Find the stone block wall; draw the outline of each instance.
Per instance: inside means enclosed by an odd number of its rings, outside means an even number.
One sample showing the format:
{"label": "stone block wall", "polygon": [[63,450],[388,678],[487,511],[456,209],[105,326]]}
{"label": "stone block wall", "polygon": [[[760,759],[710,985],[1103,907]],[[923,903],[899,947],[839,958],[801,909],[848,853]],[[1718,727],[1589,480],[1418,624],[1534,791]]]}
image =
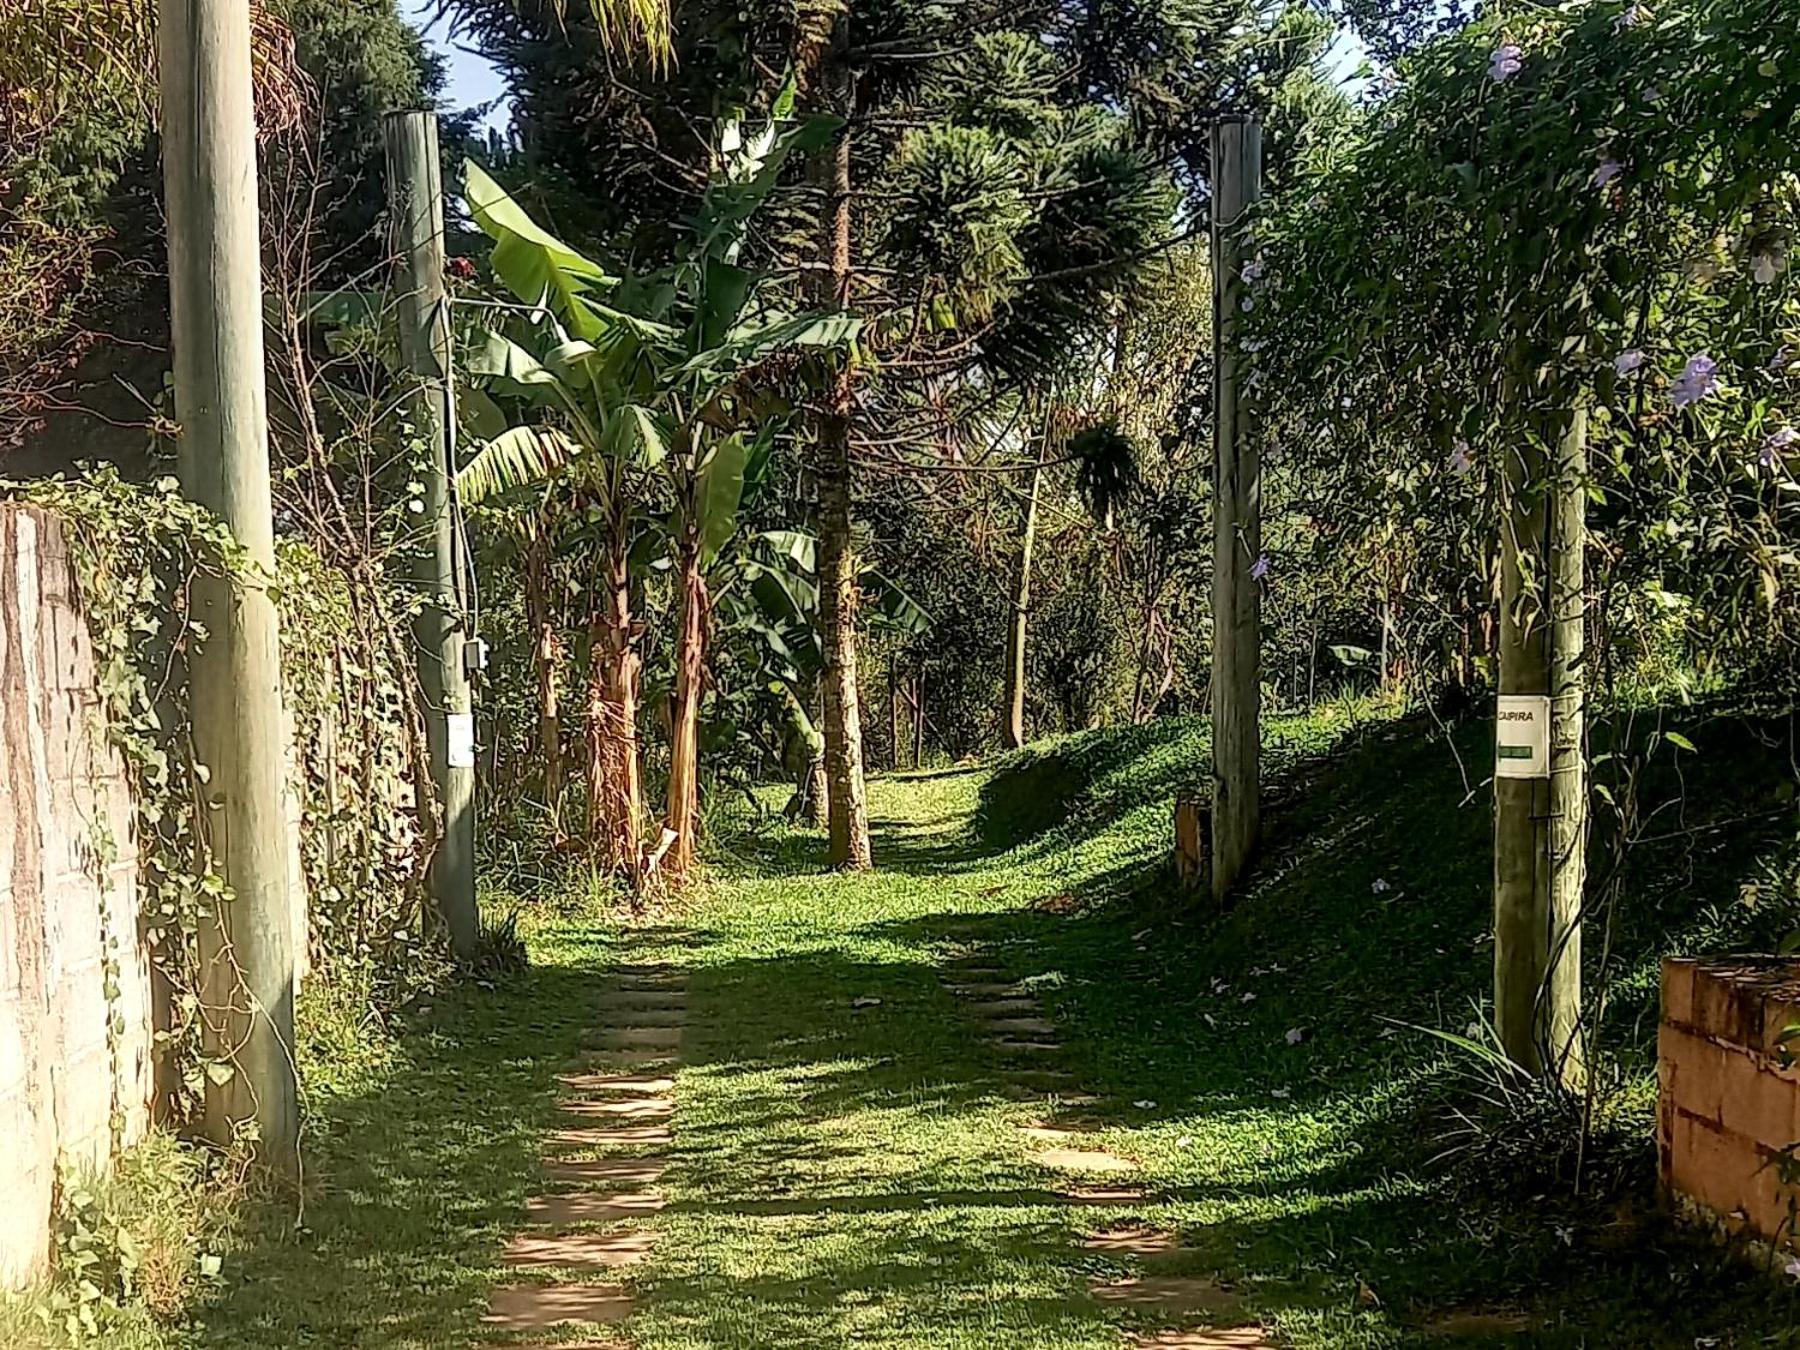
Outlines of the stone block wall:
{"label": "stone block wall", "polygon": [[0,504],[0,1032],[0,1288],[19,1286],[41,1270],[48,1253],[53,1185],[58,1159],[103,1169],[117,1147],[137,1141],[148,1129],[152,1086],[151,978],[139,935],[134,813],[122,763],[105,742],[91,646],[60,522],[35,508]]}
{"label": "stone block wall", "polygon": [[1660,1081],[1659,1146],[1662,1182],[1671,1193],[1735,1232],[1762,1242],[1798,1248],[1794,1216],[1800,1205],[1800,1188],[1792,1181],[1800,1156],[1800,1055],[1800,1008],[1800,961],[1773,957],[1732,957],[1703,960],[1674,959],[1664,962],[1659,1050]]}

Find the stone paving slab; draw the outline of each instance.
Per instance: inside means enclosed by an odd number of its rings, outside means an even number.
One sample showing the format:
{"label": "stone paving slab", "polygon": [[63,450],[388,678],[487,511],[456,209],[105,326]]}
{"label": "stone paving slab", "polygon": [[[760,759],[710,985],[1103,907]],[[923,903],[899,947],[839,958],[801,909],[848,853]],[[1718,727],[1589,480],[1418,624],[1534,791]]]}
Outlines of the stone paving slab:
{"label": "stone paving slab", "polygon": [[674,1080],[669,1075],[620,1072],[579,1071],[558,1074],[558,1082],[567,1088],[578,1091],[642,1094],[665,1094],[673,1090]]}
{"label": "stone paving slab", "polygon": [[1130,1160],[1100,1149],[1084,1149],[1068,1147],[1054,1147],[1037,1152],[1032,1156],[1042,1165],[1060,1170],[1102,1173],[1123,1173],[1136,1171],[1138,1165]]}
{"label": "stone paving slab", "polygon": [[1147,1189],[1139,1186],[1111,1184],[1097,1184],[1067,1188],[1057,1192],[1059,1199],[1070,1205],[1082,1206],[1123,1208],[1156,1203],[1155,1199]]}
{"label": "stone paving slab", "polygon": [[1044,1040],[1029,1040],[1008,1036],[998,1036],[989,1038],[998,1049],[1011,1053],[1031,1055],[1050,1053],[1060,1053],[1064,1047],[1060,1042]]}
{"label": "stone paving slab", "polygon": [[616,1323],[628,1317],[633,1307],[624,1287],[614,1284],[584,1283],[559,1284],[519,1284],[498,1286],[492,1291],[488,1314],[482,1319],[487,1326],[526,1331],[548,1329],[565,1322]]}
{"label": "stone paving slab", "polygon": [[996,1017],[982,1025],[986,1031],[1005,1031],[1011,1035],[1025,1035],[1029,1037],[1052,1037],[1057,1034],[1057,1024],[1044,1017]]}
{"label": "stone paving slab", "polygon": [[1035,999],[1027,996],[1001,996],[975,1002],[970,1005],[971,1011],[984,1018],[999,1018],[1017,1015],[1027,1015],[1037,1012],[1040,1006]]}
{"label": "stone paving slab", "polygon": [[528,1223],[555,1228],[563,1228],[580,1223],[608,1223],[653,1215],[665,1208],[666,1200],[662,1193],[651,1191],[617,1193],[577,1191],[535,1197],[528,1201],[525,1216]]}
{"label": "stone paving slab", "polygon": [[1081,1245],[1086,1250],[1144,1258],[1167,1255],[1182,1250],[1178,1237],[1169,1231],[1136,1224],[1104,1229],[1084,1236]]}
{"label": "stone paving slab", "polygon": [[628,1068],[644,1069],[672,1065],[676,1059],[675,1047],[659,1049],[632,1047],[590,1047],[589,1053],[581,1059],[580,1064],[585,1069],[617,1071]]}
{"label": "stone paving slab", "polygon": [[1003,997],[1029,997],[1028,993],[1017,983],[990,980],[986,981],[979,981],[954,983],[948,986],[952,993],[962,997],[977,999]]}
{"label": "stone paving slab", "polygon": [[518,1233],[510,1240],[502,1256],[503,1264],[514,1267],[543,1269],[558,1268],[591,1271],[623,1267],[644,1260],[654,1242],[656,1234],[645,1230],[635,1229],[615,1232],[581,1232],[558,1234]]}
{"label": "stone paving slab", "polygon": [[562,1147],[583,1148],[605,1148],[672,1143],[672,1135],[667,1125],[641,1124],[640,1125],[584,1126],[554,1130],[549,1137],[549,1142]]}
{"label": "stone paving slab", "polygon": [[633,1049],[673,1051],[678,1050],[681,1041],[680,1028],[671,1026],[618,1026],[598,1029],[588,1037],[587,1044],[596,1049]]}
{"label": "stone paving slab", "polygon": [[666,1120],[672,1116],[674,1107],[671,1099],[657,1097],[634,1097],[606,1099],[567,1099],[559,1103],[559,1110],[566,1115],[595,1120],[648,1122]]}
{"label": "stone paving slab", "polygon": [[1173,1331],[1164,1331],[1134,1336],[1130,1343],[1134,1350],[1267,1350],[1275,1350],[1275,1344],[1258,1325],[1228,1328],[1207,1328]]}
{"label": "stone paving slab", "polygon": [[1235,1292],[1213,1279],[1202,1276],[1169,1276],[1143,1275],[1108,1281],[1095,1281],[1090,1284],[1090,1292],[1097,1300],[1139,1308],[1173,1316],[1201,1313],[1214,1314],[1239,1312],[1241,1304]]}
{"label": "stone paving slab", "polygon": [[660,1007],[633,1006],[613,1009],[600,1009],[603,1030],[633,1030],[641,1028],[679,1028],[686,1025],[687,1013],[684,1007]]}
{"label": "stone paving slab", "polygon": [[546,1179],[560,1184],[579,1185],[649,1185],[659,1180],[667,1168],[666,1158],[651,1157],[615,1157],[592,1159],[550,1158],[543,1164]]}

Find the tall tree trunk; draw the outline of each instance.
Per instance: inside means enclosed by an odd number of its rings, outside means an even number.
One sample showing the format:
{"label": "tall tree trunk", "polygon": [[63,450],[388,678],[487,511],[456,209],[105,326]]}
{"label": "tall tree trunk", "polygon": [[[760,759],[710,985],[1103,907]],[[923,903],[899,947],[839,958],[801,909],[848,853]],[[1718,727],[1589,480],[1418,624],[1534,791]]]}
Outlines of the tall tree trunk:
{"label": "tall tree trunk", "polygon": [[1040,445],[1037,465],[1032,472],[1022,528],[1020,559],[1008,636],[1005,677],[1006,681],[1006,720],[1003,729],[1003,741],[1007,748],[1017,749],[1025,745],[1025,725],[1026,665],[1030,587],[1044,457],[1048,441],[1047,431]]}
{"label": "tall tree trunk", "polygon": [[637,699],[640,662],[633,645],[627,526],[622,516],[614,522],[608,547],[600,604],[591,621],[591,666],[587,699],[588,781],[590,846],[598,860],[619,874],[635,879],[641,862],[640,836],[641,794],[636,731]]}
{"label": "tall tree trunk", "polygon": [[[856,376],[852,359],[840,357],[818,421],[819,547],[820,615],[824,661],[824,711],[829,823],[828,858],[832,866],[860,871],[871,865],[857,674],[856,631],[858,579],[851,538],[852,502],[850,443]],[[847,119],[832,143],[813,162],[811,173],[828,198],[822,217],[822,248],[828,268],[822,300],[840,312],[851,307],[851,142],[848,119],[853,109],[853,79],[850,67],[848,15],[844,10],[836,19],[823,70],[824,92],[830,110]]]}
{"label": "tall tree trunk", "polygon": [[[1500,1043],[1516,1064],[1573,1081],[1581,1075],[1579,914],[1585,883],[1587,784],[1583,722],[1585,547],[1586,412],[1578,406],[1540,439],[1525,436],[1507,457],[1502,545],[1499,656],[1500,707],[1495,780],[1495,1020]],[[1527,736],[1522,728],[1542,725],[1542,730]],[[1542,446],[1554,442],[1553,461]]]}
{"label": "tall tree trunk", "polygon": [[708,600],[706,580],[701,564],[701,542],[691,517],[679,549],[678,577],[681,593],[679,629],[675,652],[675,679],[671,710],[670,770],[667,794],[667,829],[674,835],[662,864],[670,880],[676,884],[686,879],[693,863],[699,819],[698,774],[698,725],[703,689]]}
{"label": "tall tree trunk", "polygon": [[563,769],[560,717],[560,680],[563,658],[562,640],[549,595],[548,536],[537,526],[527,542],[525,604],[534,639],[534,668],[538,707],[538,737],[543,776],[543,791],[554,839],[562,841],[561,808]]}

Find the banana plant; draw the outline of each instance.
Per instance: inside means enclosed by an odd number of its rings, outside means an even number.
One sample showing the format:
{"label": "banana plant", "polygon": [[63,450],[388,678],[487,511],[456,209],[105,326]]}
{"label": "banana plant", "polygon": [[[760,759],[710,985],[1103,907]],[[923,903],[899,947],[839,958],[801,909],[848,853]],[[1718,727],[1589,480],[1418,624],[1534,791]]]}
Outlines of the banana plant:
{"label": "banana plant", "polygon": [[[789,313],[772,298],[767,277],[739,262],[749,225],[791,154],[822,143],[835,127],[827,118],[792,122],[792,88],[783,93],[768,124],[749,135],[735,122],[722,131],[713,178],[691,223],[691,242],[673,266],[661,274],[627,280],[541,229],[478,165],[465,166],[465,192],[472,217],[493,242],[490,264],[517,302],[496,308],[505,320],[482,331],[464,364],[483,386],[526,413],[484,441],[458,475],[462,494],[473,501],[554,479],[587,497],[610,524],[606,594],[595,607],[595,667],[605,688],[590,688],[589,720],[596,779],[631,785],[629,794],[606,787],[594,799],[594,828],[611,834],[614,864],[636,876],[657,867],[678,881],[692,865],[698,816],[698,714],[704,691],[711,604],[706,574],[735,530],[747,464],[767,453],[785,409],[766,398],[768,363],[802,349],[836,349],[855,341],[858,323],[845,315]],[[655,497],[670,503],[663,521],[679,596],[680,620],[670,714],[671,748],[667,819],[660,844],[646,853],[639,845],[635,722],[640,665],[632,646],[629,573],[632,529]]]}

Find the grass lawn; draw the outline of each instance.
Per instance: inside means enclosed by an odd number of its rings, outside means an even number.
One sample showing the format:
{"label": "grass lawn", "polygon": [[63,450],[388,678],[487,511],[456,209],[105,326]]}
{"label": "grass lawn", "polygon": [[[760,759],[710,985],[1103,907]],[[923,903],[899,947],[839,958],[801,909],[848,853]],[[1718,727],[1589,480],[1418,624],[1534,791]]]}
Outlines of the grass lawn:
{"label": "grass lawn", "polygon": [[[1596,1201],[1564,1199],[1519,1166],[1517,1142],[1495,1136],[1455,1168],[1431,1160],[1442,1150],[1453,1053],[1408,1025],[1462,1028],[1488,979],[1488,805],[1429,726],[1321,716],[1271,727],[1269,845],[1244,901],[1220,918],[1174,894],[1165,872],[1170,797],[1204,770],[1204,728],[1181,720],[1050,743],[986,768],[878,778],[871,790],[877,874],[824,875],[820,835],[745,815],[716,836],[711,887],[676,918],[622,929],[577,905],[538,901],[524,920],[533,969],[495,988],[462,990],[369,1053],[312,1045],[309,1203],[300,1229],[272,1221],[239,1238],[219,1289],[166,1344],[199,1347],[461,1347],[474,1344],[504,1238],[519,1225],[554,1108],[555,1076],[595,1018],[593,995],[612,963],[663,959],[687,967],[689,1020],[660,1235],[649,1262],[627,1273],[640,1310],[626,1330],[642,1350],[712,1347],[1110,1347],[1147,1316],[1090,1297],[1089,1280],[1127,1267],[1079,1245],[1080,1234],[1128,1212],[1179,1233],[1187,1250],[1171,1269],[1224,1277],[1281,1344],[1298,1348],[1443,1344],[1443,1318],[1464,1316],[1465,1342],[1658,1347],[1800,1345],[1800,1297],[1665,1225],[1630,1185]],[[1761,812],[1786,752],[1694,714],[1679,827],[1636,853],[1613,945],[1619,982],[1605,1038],[1645,1093],[1658,950],[1751,942],[1774,920],[1739,891],[1793,840],[1792,819]],[[944,979],[946,968],[969,959],[1027,981],[1061,1031],[1061,1061],[1100,1102],[1082,1108],[1107,1148],[1138,1161],[1157,1202],[1118,1211],[1062,1204],[1018,1129],[1042,1111],[1007,1098],[1001,1061]],[[1462,762],[1479,762],[1481,727],[1456,737]],[[1646,1139],[1624,1161],[1639,1183],[1651,1158]]]}

